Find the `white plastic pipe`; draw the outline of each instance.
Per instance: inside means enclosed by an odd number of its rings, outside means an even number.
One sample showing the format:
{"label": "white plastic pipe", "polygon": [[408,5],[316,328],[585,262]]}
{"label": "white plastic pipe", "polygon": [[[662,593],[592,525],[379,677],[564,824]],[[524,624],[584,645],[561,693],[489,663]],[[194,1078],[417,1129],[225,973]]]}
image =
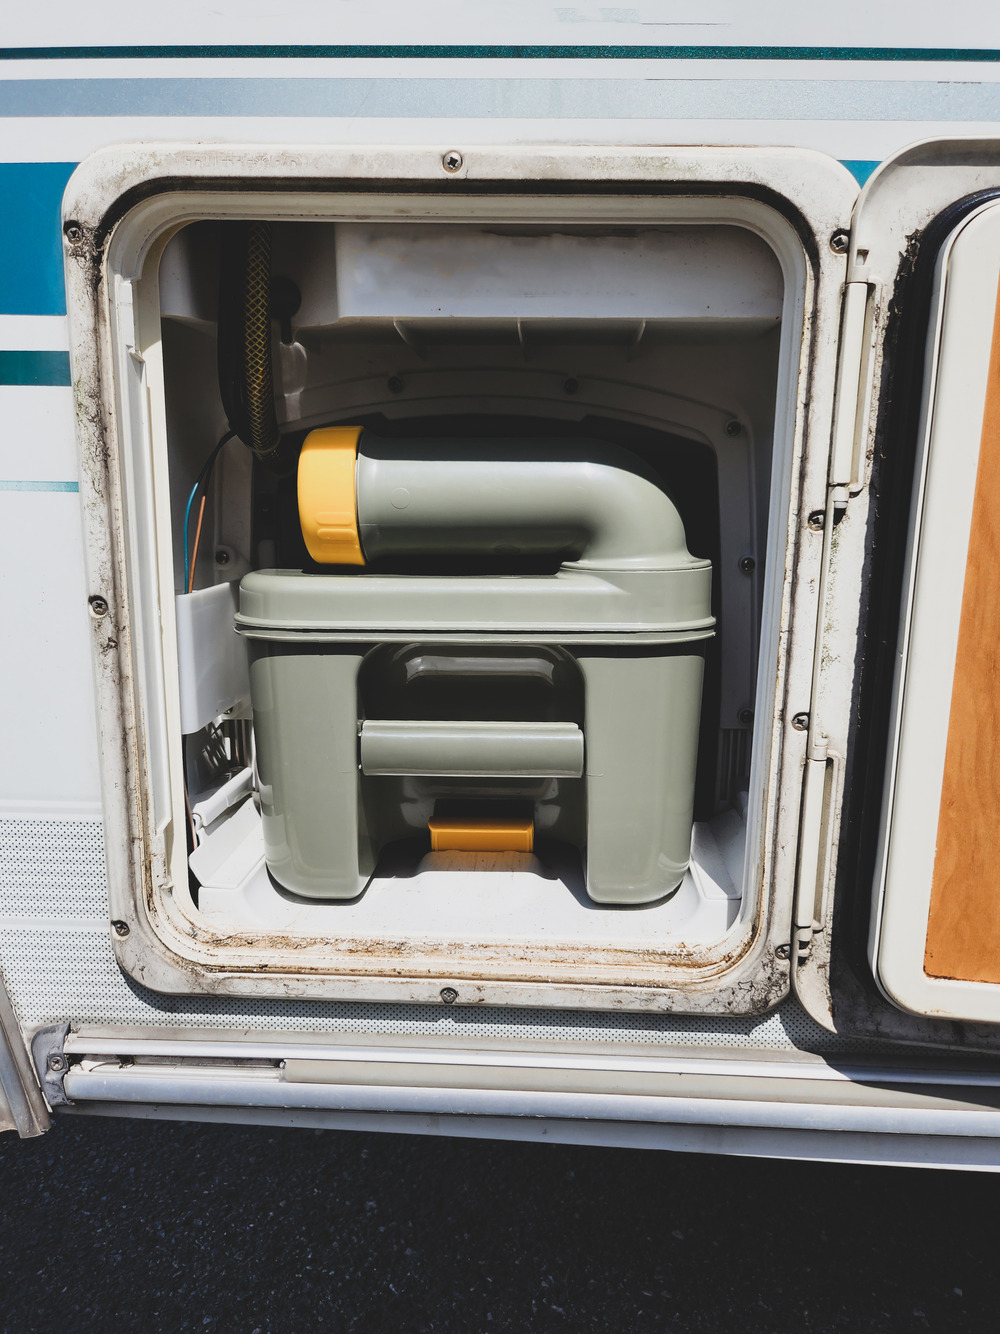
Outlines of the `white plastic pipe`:
{"label": "white plastic pipe", "polygon": [[625,449],[586,439],[557,442],[546,440],[382,440],[365,432],[359,444],[356,479],[359,534],[366,559],[405,555],[552,556],[579,568],[628,569],[675,569],[691,562],[680,513],[645,462]]}

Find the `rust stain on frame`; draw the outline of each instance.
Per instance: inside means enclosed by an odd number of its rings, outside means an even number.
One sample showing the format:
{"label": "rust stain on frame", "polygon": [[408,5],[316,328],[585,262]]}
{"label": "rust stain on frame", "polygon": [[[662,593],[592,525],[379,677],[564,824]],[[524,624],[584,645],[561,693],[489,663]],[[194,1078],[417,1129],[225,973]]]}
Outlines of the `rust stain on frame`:
{"label": "rust stain on frame", "polygon": [[1000,292],[993,333],[956,659],[923,970],[928,976],[974,982],[1000,983]]}

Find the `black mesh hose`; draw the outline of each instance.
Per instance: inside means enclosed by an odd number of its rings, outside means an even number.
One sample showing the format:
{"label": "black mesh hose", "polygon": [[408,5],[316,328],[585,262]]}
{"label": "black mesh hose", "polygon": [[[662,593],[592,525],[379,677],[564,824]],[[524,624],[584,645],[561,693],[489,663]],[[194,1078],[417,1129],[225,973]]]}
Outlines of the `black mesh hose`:
{"label": "black mesh hose", "polygon": [[279,440],[274,404],[271,352],[271,314],[270,309],[271,231],[268,222],[257,221],[249,224],[247,235],[246,262],[243,292],[244,320],[243,350],[244,354],[246,428],[250,438],[245,441],[257,456],[264,458],[274,454]]}

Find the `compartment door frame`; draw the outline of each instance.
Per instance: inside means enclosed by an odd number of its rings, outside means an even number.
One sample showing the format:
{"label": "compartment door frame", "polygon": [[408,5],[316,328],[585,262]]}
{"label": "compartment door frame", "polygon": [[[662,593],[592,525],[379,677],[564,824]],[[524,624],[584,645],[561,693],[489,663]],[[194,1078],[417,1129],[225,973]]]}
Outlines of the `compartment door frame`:
{"label": "compartment door frame", "polygon": [[[461,172],[444,176],[439,150],[423,147],[354,150],[298,145],[124,144],[99,150],[76,169],[64,199],[64,233],[97,700],[102,737],[102,780],[113,948],[122,969],[158,993],[441,1003],[441,988],[461,982],[461,1002],[713,1014],[760,1014],[783,1000],[789,988],[788,938],[806,734],[791,721],[810,705],[821,546],[803,521],[824,500],[826,431],[833,403],[837,300],[846,264],[842,239],[857,190],[852,177],[834,159],[808,150],[761,148],[618,149],[469,146]],[[595,980],[590,960],[583,980],[554,972],[511,978],[507,960],[432,956],[400,965],[398,953],[371,954],[319,936],[290,949],[262,933],[248,938],[211,934],[190,906],[180,829],[182,817],[168,735],[176,688],[162,629],[173,614],[173,589],[154,571],[169,542],[150,476],[163,476],[162,413],[154,412],[158,309],[145,266],[170,230],[195,219],[249,216],[342,219],[412,216],[417,208],[433,219],[539,220],[631,222],[636,218],[728,221],[760,229],[787,270],[792,347],[777,391],[787,466],[772,480],[772,513],[780,513],[763,619],[772,628],[758,686],[759,759],[752,782],[752,905],[732,941],[727,937],[696,957],[682,951],[648,980],[633,968]]]}

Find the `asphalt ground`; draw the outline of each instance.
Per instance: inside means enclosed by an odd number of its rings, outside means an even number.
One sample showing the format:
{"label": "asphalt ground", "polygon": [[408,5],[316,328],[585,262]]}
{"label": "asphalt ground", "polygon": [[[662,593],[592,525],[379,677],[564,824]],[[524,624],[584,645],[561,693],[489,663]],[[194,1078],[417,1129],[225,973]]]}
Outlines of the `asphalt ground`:
{"label": "asphalt ground", "polygon": [[1000,1177],[983,1174],[857,1167],[680,1154],[325,1131],[126,1121],[67,1117],[39,1140],[0,1139],[0,1328],[7,1334],[29,1331],[208,1331],[212,1334],[278,1334],[314,1331],[676,1331],[997,1331],[1000,1325],[997,1213]]}

